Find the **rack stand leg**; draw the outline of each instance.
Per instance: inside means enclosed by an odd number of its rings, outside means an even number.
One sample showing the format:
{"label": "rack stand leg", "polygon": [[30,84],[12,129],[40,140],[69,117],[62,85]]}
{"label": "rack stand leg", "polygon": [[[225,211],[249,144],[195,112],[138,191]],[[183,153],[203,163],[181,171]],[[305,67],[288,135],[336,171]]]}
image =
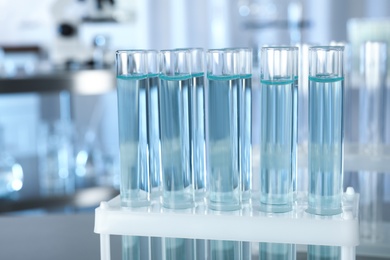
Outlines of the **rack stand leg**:
{"label": "rack stand leg", "polygon": [[110,235],[104,234],[100,234],[100,250],[101,260],[110,260]]}

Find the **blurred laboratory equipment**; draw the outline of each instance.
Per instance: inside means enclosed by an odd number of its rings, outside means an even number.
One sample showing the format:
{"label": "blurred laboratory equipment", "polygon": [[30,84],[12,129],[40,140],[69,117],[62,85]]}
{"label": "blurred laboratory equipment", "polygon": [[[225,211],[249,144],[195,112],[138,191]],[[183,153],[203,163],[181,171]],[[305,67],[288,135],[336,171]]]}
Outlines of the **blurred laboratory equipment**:
{"label": "blurred laboratory equipment", "polygon": [[[385,142],[385,99],[387,75],[387,44],[384,42],[378,42],[371,41],[361,44],[360,67],[361,79],[359,104],[360,108],[359,113],[359,142],[365,152],[371,156],[378,156],[383,152],[382,148]],[[361,233],[362,239],[373,242],[382,239],[383,235],[381,226],[382,222],[383,188],[384,174],[379,172],[359,171],[359,191],[361,195],[360,208]]]}
{"label": "blurred laboratory equipment", "polygon": [[103,69],[109,66],[106,63],[106,58],[105,58],[108,52],[109,41],[109,37],[105,35],[96,35],[94,39],[93,40],[93,44],[92,67],[95,69]]}
{"label": "blurred laboratory equipment", "polygon": [[82,142],[81,147],[76,153],[75,158],[75,174],[76,188],[81,188],[92,187],[97,185],[102,186],[109,186],[109,184],[113,185],[113,183],[104,183],[104,179],[106,173],[104,171],[104,161],[102,152],[97,142],[96,133],[90,129],[86,131],[86,132]]}
{"label": "blurred laboratory equipment", "polygon": [[73,149],[73,143],[72,139],[73,135],[73,129],[71,124],[67,121],[60,121],[42,123],[40,127],[38,140],[39,140],[38,152],[39,164],[40,193],[44,196],[63,195],[68,195],[75,192],[75,177],[73,171],[74,164]]}
{"label": "blurred laboratory equipment", "polygon": [[3,126],[0,126],[0,150],[1,148],[0,157],[0,198],[5,198],[13,196],[18,191],[22,189],[23,185],[23,169],[21,165],[15,160],[15,158],[8,153],[4,135],[5,135]]}
{"label": "blurred laboratory equipment", "polygon": [[343,189],[343,96],[344,86],[343,56],[344,46],[314,46],[309,49],[309,151],[309,187],[308,212],[320,215],[333,215],[341,213],[342,206],[341,200]]}

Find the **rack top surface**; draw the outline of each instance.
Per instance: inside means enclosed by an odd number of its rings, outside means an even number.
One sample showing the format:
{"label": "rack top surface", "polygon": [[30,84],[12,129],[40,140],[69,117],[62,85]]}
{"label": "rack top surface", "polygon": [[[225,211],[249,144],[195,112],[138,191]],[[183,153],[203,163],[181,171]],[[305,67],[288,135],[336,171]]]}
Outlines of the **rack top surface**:
{"label": "rack top surface", "polygon": [[359,244],[358,204],[359,196],[350,188],[343,195],[343,206],[342,213],[334,216],[320,216],[306,213],[306,194],[297,194],[293,210],[287,213],[267,213],[259,211],[256,201],[246,204],[239,211],[221,212],[208,209],[203,201],[198,201],[193,208],[182,210],[174,210],[163,208],[158,198],[153,200],[149,207],[133,208],[123,208],[120,204],[120,195],[107,202],[102,202],[95,212],[95,233],[110,235],[119,235],[184,238],[201,239],[228,240],[258,242],[305,244],[320,245],[327,245],[353,247]]}

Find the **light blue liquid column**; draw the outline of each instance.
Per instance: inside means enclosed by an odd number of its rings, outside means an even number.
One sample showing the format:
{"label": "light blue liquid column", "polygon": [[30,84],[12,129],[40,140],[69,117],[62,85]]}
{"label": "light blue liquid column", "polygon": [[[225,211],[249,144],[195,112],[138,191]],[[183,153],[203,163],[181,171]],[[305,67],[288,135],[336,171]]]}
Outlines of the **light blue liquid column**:
{"label": "light blue liquid column", "polygon": [[240,254],[240,242],[234,241],[209,240],[209,244],[210,242],[209,249],[209,259],[212,260],[236,260],[241,259]]}
{"label": "light blue liquid column", "polygon": [[324,246],[312,245],[308,245],[307,258],[309,260],[341,260],[341,247],[333,246]]}
{"label": "light blue liquid column", "polygon": [[[207,73],[208,85],[206,89],[206,127],[207,181],[207,205],[209,209],[220,211],[232,211],[241,209],[241,182],[239,164],[239,104],[240,92],[239,83],[240,77],[238,67],[239,56],[237,50],[231,49],[217,49],[215,50],[209,50],[207,54]],[[211,240],[209,243],[209,253],[210,259],[239,259],[240,253],[240,241],[223,241]]]}
{"label": "light blue liquid column", "polygon": [[147,81],[145,51],[116,51],[117,77],[118,114],[119,128],[119,134],[121,174],[121,185],[120,190],[122,207],[136,207],[148,205],[150,200],[149,164],[148,153],[147,128],[147,98],[148,79]]}
{"label": "light blue liquid column", "polygon": [[[368,41],[361,44],[360,69],[361,75],[359,105],[359,143],[365,150],[369,154],[374,157],[379,155],[381,147],[385,144],[385,134],[386,112],[385,101],[387,74],[387,55],[388,47],[385,42],[380,42]],[[383,212],[384,180],[387,173],[370,171],[358,171],[358,178],[359,182],[358,191],[360,195],[359,208],[360,236],[362,240],[373,242],[374,241],[379,241],[385,237],[382,226],[383,218]]]}
{"label": "light blue liquid column", "polygon": [[261,119],[260,140],[260,210],[267,212],[281,213],[292,210],[293,196],[293,183],[296,172],[296,146],[297,138],[296,134],[297,118],[297,74],[297,47],[263,47],[261,55],[261,108],[260,115]]}
{"label": "light blue liquid column", "polygon": [[342,184],[343,178],[343,67],[343,46],[314,46],[309,49],[309,155],[308,159],[309,167],[309,173],[308,212],[313,214],[324,215],[332,215],[341,213]]}
{"label": "light blue liquid column", "polygon": [[122,260],[135,260],[152,259],[149,247],[150,247],[150,241],[148,237],[130,236],[122,236]]}
{"label": "light blue liquid column", "polygon": [[[191,75],[190,108],[190,138],[192,158],[192,166],[195,202],[204,202],[206,195],[206,157],[205,149],[206,151],[205,142],[205,105],[204,101],[205,91],[205,53],[203,48],[187,48],[191,56]],[[206,244],[207,240],[195,239],[194,240],[186,239],[186,245],[189,246],[192,244],[194,250],[186,249],[187,252],[193,251],[192,259],[206,259]]]}
{"label": "light blue liquid column", "polygon": [[208,183],[207,188],[207,202],[210,209],[222,211],[231,210],[238,210],[241,206],[240,188],[241,184],[239,169],[239,148],[238,144],[239,132],[239,86],[238,63],[238,52],[234,50],[208,50],[208,87],[206,93],[206,135]]}
{"label": "light blue liquid column", "polygon": [[158,198],[161,194],[162,187],[161,180],[161,156],[160,135],[159,112],[159,102],[158,97],[159,85],[160,81],[158,76],[159,72],[158,51],[154,50],[146,50],[147,59],[148,81],[148,132],[149,154],[149,169],[151,192],[151,198]]}
{"label": "light blue liquid column", "polygon": [[289,244],[269,243],[260,243],[259,246],[259,260],[295,260],[296,258],[296,246],[293,244]]}
{"label": "light blue liquid column", "polygon": [[191,85],[190,98],[191,118],[190,122],[191,128],[191,136],[190,138],[192,154],[192,168],[194,179],[194,185],[195,199],[198,201],[203,201],[206,194],[206,176],[205,129],[205,104],[204,100],[205,92],[205,54],[203,48],[190,48],[189,50],[191,57]]}
{"label": "light blue liquid column", "polygon": [[241,187],[242,202],[249,202],[251,197],[252,183],[252,118],[252,49],[242,48],[238,49],[239,55],[239,71],[240,77],[239,86],[240,90],[239,105],[239,131],[240,161]]}
{"label": "light blue liquid column", "polygon": [[183,209],[192,207],[194,202],[193,183],[193,177],[191,169],[192,156],[190,146],[190,84],[191,76],[189,51],[183,50],[165,50],[160,52],[160,89],[159,98],[160,104],[161,157],[163,186],[163,194],[162,199],[164,207],[172,209]]}
{"label": "light blue liquid column", "polygon": [[[174,238],[165,238],[163,247],[165,251],[164,254],[165,258],[162,259],[167,260],[179,260],[186,259],[190,260],[195,259],[196,254],[194,250],[194,240],[192,239]],[[203,258],[199,258],[197,259],[201,259]]]}

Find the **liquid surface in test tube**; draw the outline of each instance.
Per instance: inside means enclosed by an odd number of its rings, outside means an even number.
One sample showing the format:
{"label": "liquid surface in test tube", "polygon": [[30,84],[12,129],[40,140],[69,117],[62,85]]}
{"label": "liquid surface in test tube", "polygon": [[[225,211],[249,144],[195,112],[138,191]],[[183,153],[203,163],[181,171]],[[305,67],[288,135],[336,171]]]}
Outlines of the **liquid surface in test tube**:
{"label": "liquid surface in test tube", "polygon": [[180,76],[168,77],[160,75],[161,82],[160,91],[160,106],[161,152],[163,187],[163,206],[169,208],[190,208],[193,204],[193,190],[191,166],[190,139],[190,115],[189,98],[190,76]]}
{"label": "liquid surface in test tube", "polygon": [[209,83],[207,100],[208,112],[207,122],[208,136],[208,188],[208,196],[209,208],[217,210],[235,210],[240,208],[240,185],[238,147],[238,108],[239,88],[238,77],[233,76],[208,76]]}
{"label": "liquid surface in test tube", "polygon": [[121,200],[123,206],[142,206],[148,204],[149,200],[149,178],[148,161],[147,124],[147,80],[146,76],[117,76],[118,106],[119,138],[121,161]]}
{"label": "liquid surface in test tube", "polygon": [[262,81],[261,92],[261,130],[260,128],[261,138],[260,185],[260,193],[261,209],[268,212],[286,212],[292,209],[293,176],[295,175],[296,167],[296,151],[295,147],[296,143],[295,127],[297,99],[297,86],[294,80],[277,79],[272,81]]}
{"label": "liquid surface in test tube", "polygon": [[343,151],[343,77],[321,76],[323,77],[309,77],[309,130],[310,135],[309,146],[309,206],[308,211],[313,214],[328,215],[337,214],[341,212],[341,204],[343,165],[342,155]]}
{"label": "liquid surface in test tube", "polygon": [[158,197],[161,186],[161,170],[160,166],[161,162],[160,137],[159,123],[158,92],[158,85],[159,79],[157,74],[148,74],[149,87],[148,92],[149,93],[148,102],[148,126],[149,160],[150,180],[151,186],[151,190],[152,196],[157,195]]}
{"label": "liquid surface in test tube", "polygon": [[192,102],[194,102],[192,106],[192,118],[195,120],[191,122],[194,124],[191,127],[193,131],[193,140],[194,162],[193,166],[194,172],[194,183],[195,193],[201,198],[203,198],[205,190],[206,183],[205,168],[205,119],[204,96],[204,90],[205,80],[204,73],[198,73],[192,75]]}

